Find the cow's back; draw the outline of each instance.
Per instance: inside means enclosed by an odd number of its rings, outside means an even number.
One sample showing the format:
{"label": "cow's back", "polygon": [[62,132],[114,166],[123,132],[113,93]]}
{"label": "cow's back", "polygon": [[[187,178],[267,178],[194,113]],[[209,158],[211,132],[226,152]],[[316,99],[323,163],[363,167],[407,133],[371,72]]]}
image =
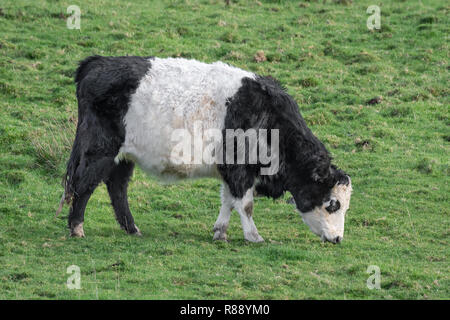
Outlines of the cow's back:
{"label": "cow's back", "polygon": [[215,165],[193,164],[185,164],[175,165],[171,160],[171,154],[177,143],[173,138],[173,133],[177,130],[184,129],[186,133],[191,135],[193,141],[198,135],[199,126],[202,133],[209,129],[223,129],[226,112],[226,102],[233,97],[242,85],[242,79],[246,77],[255,78],[254,74],[228,65],[220,62],[209,64],[181,58],[150,58],[151,67],[141,80],[136,91],[131,97],[128,111],[124,118],[126,130],[125,141],[120,151],[126,157],[136,161],[146,172],[169,177],[185,177],[206,176],[214,174]]}

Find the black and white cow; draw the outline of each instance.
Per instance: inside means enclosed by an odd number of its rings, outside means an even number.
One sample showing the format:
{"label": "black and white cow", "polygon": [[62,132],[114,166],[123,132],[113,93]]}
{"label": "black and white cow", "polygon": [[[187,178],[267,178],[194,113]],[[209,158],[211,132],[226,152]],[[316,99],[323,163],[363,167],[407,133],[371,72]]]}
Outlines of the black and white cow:
{"label": "black and white cow", "polygon": [[[179,58],[137,57],[133,56],[119,57],[92,56],[82,61],[76,72],[78,108],[78,122],[76,135],[64,180],[65,189],[60,208],[65,201],[71,203],[68,224],[72,236],[84,237],[83,222],[86,205],[95,188],[102,180],[106,184],[118,223],[130,234],[140,234],[129,209],[127,197],[127,186],[136,162],[144,171],[159,177],[173,179],[211,176],[223,179],[221,194],[221,209],[213,230],[215,240],[225,240],[231,212],[234,208],[240,215],[245,239],[252,242],[263,241],[253,221],[253,191],[278,199],[286,190],[291,193],[304,221],[322,240],[337,243],[343,239],[345,213],[348,209],[352,190],[349,176],[331,164],[331,157],[322,143],[313,135],[300,114],[298,106],[274,78],[260,76],[220,62],[210,64]],[[277,147],[272,155],[277,162],[277,169],[263,175],[261,170],[271,165],[263,162],[189,162],[174,158],[178,144],[173,134],[176,130],[185,130],[186,135],[194,134],[196,122],[201,122],[203,130],[218,130],[224,137],[216,141],[212,153],[231,148],[243,149],[247,158],[251,148],[247,140],[243,144],[234,139],[230,146],[225,144],[227,130],[265,129],[277,131]],[[258,150],[262,145],[262,136],[258,136]],[[270,138],[264,144],[272,146],[275,142]]]}

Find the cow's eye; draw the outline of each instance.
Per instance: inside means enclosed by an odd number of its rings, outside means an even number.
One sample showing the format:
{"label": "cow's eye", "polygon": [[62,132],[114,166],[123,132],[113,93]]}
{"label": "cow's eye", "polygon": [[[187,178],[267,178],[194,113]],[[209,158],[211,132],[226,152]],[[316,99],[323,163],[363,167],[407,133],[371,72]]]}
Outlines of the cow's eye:
{"label": "cow's eye", "polygon": [[335,212],[339,210],[340,208],[340,202],[337,200],[331,199],[333,200],[330,200],[329,204],[326,208],[326,209],[330,214]]}

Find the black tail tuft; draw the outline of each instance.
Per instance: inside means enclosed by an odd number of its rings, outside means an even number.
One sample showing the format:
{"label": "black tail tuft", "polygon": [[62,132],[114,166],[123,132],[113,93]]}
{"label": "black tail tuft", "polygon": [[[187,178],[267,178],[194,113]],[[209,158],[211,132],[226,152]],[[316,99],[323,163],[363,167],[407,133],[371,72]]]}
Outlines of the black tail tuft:
{"label": "black tail tuft", "polygon": [[80,153],[80,149],[78,145],[78,139],[75,139],[67,166],[66,171],[62,179],[62,185],[64,189],[64,192],[61,199],[56,215],[60,213],[63,207],[64,203],[71,204],[75,191],[73,184],[73,178],[80,162],[81,155]]}

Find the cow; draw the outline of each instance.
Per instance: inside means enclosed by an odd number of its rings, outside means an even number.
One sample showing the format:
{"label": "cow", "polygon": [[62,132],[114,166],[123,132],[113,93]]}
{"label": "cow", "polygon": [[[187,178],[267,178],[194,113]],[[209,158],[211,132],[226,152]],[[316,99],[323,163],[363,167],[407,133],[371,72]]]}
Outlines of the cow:
{"label": "cow", "polygon": [[[287,191],[291,193],[301,217],[311,230],[323,240],[338,244],[343,239],[345,214],[348,209],[352,187],[350,177],[331,163],[332,159],[322,142],[311,132],[301,115],[297,104],[276,79],[246,71],[222,62],[206,63],[191,59],[129,56],[107,57],[95,55],[81,61],[75,73],[76,95],[78,102],[78,120],[75,138],[63,180],[64,190],[59,211],[64,203],[69,203],[68,227],[72,237],[84,237],[84,212],[89,199],[95,188],[103,181],[106,185],[118,224],[129,234],[141,235],[129,208],[126,189],[136,163],[146,172],[163,180],[175,180],[200,177],[215,177],[222,180],[220,212],[213,228],[214,240],[227,240],[227,229],[232,210],[236,210],[240,216],[245,240],[252,242],[264,242],[253,221],[253,195],[257,193],[273,198],[279,198]],[[211,144],[209,162],[202,158],[193,161],[188,152],[198,149],[196,142],[210,141],[211,137],[215,138]],[[248,161],[253,150],[266,150],[270,147],[265,160]],[[184,138],[194,136],[199,126],[203,132],[214,133],[208,138],[203,135],[193,140]],[[244,139],[239,141],[237,132],[244,133]],[[252,129],[256,134],[248,134]],[[179,156],[185,151],[188,155]]]}

